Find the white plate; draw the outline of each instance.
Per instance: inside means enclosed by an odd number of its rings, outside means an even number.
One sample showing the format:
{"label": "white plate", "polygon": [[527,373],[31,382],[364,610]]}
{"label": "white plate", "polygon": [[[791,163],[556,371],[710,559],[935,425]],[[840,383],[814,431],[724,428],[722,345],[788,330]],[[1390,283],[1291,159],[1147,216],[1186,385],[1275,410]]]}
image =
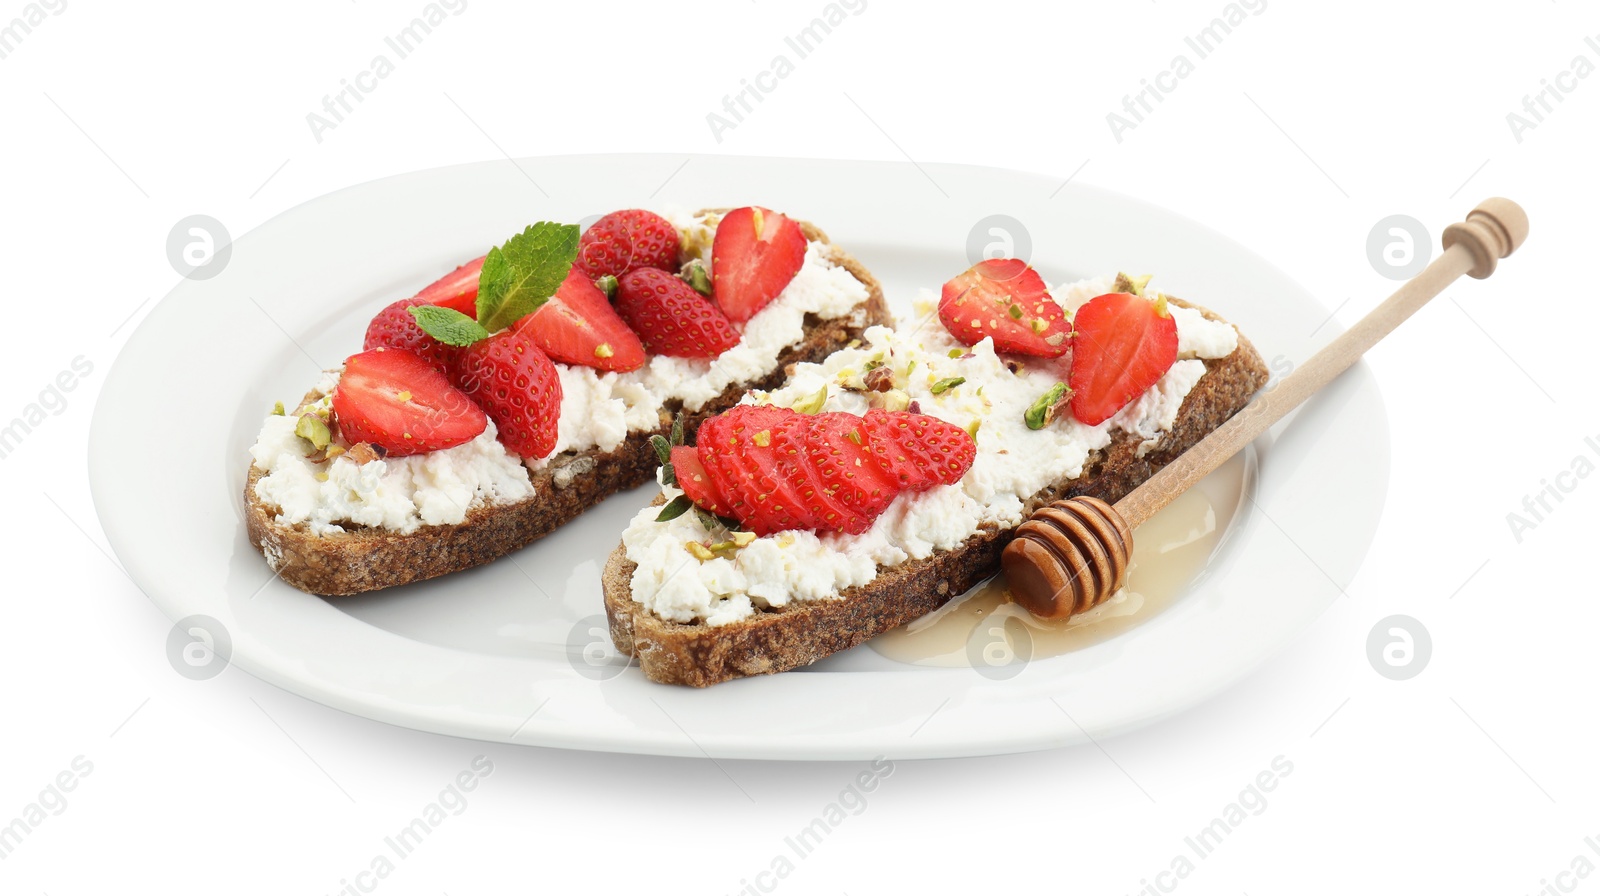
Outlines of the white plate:
{"label": "white plate", "polygon": [[[327,602],[278,583],[246,539],[240,502],[250,447],[266,408],[300,396],[321,370],[356,350],[370,315],[536,219],[578,221],[616,208],[670,204],[687,207],[762,203],[816,222],[873,270],[898,308],[968,266],[968,239],[978,221],[998,212],[1024,222],[1035,263],[1050,282],[1116,270],[1158,272],[1161,288],[1214,308],[1232,320],[1279,366],[1306,357],[1328,310],[1264,260],[1194,222],[1120,195],[1036,175],[960,166],[723,157],[614,155],[485,162],[402,175],[350,188],[294,208],[235,241],[229,266],[212,280],[183,282],[154,309],[129,341],[103,387],[91,434],[90,471],[96,505],[109,540],[138,585],[173,620],[203,613],[227,629],[233,663],[258,677],[327,705],[396,725],[493,741],[669,755],[814,759],[963,756],[1045,748],[1126,730],[1193,706],[1250,671],[1304,630],[1355,573],[1375,529],[1387,484],[1388,441],[1382,402],[1366,368],[1358,367],[1257,447],[1257,491],[1200,582],[1171,608],[1123,636],[1066,656],[1032,662],[1004,681],[972,671],[897,664],[866,648],[850,651],[803,671],[693,690],[649,684],[636,668],[589,663],[584,654],[608,648],[600,615],[599,569],[649,488],[616,496],[541,543],[478,570],[355,600]],[[178,443],[151,435],[170,424],[174,402],[191,415]]]}

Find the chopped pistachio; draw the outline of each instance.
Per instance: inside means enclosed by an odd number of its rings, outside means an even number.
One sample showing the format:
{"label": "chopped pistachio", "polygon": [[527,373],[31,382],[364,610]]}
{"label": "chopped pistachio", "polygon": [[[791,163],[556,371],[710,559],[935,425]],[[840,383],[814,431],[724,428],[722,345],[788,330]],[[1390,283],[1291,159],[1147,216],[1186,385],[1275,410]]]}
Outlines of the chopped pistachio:
{"label": "chopped pistachio", "polygon": [[966,354],[966,350],[959,348],[952,348],[948,353],[948,357],[952,359],[958,359],[962,357]]}
{"label": "chopped pistachio", "polygon": [[704,265],[700,260],[696,259],[683,271],[682,277],[692,289],[704,296],[710,296],[712,292],[712,283],[711,278]]}
{"label": "chopped pistachio", "polygon": [[1008,308],[1008,314],[1012,319],[1019,320],[1024,316],[1024,309],[1019,304],[1013,303]]}
{"label": "chopped pistachio", "polygon": [[862,436],[858,430],[852,430],[847,433],[847,438],[854,443],[858,445],[863,444]]}
{"label": "chopped pistachio", "polygon": [[609,298],[615,297],[618,286],[618,279],[613,275],[608,274],[601,277],[595,281],[595,285]]}
{"label": "chopped pistachio", "polygon": [[815,393],[800,400],[792,406],[792,410],[805,414],[816,414],[820,412],[825,404],[828,397],[828,387],[825,385]]}
{"label": "chopped pistachio", "polygon": [[911,403],[910,395],[903,390],[892,389],[881,392],[870,392],[867,396],[869,405],[874,408],[889,411],[898,411],[907,410]]}
{"label": "chopped pistachio", "polygon": [[974,417],[965,428],[971,438],[975,440],[981,424],[981,419]]}
{"label": "chopped pistachio", "polygon": [[849,341],[846,347],[850,349],[854,349],[859,347],[862,344],[860,338],[856,338]]}
{"label": "chopped pistachio", "polygon": [[295,434],[309,442],[315,449],[320,450],[327,448],[331,442],[331,433],[329,428],[323,420],[314,414],[306,414],[299,418],[295,427]]}
{"label": "chopped pistachio", "polygon": [[286,412],[283,403],[280,401],[275,403],[272,411],[272,415],[277,416],[285,416]]}
{"label": "chopped pistachio", "polygon": [[886,366],[881,366],[870,369],[863,379],[864,386],[871,392],[887,392],[895,387],[895,377],[892,370]]}
{"label": "chopped pistachio", "polygon": [[1035,335],[1042,334],[1048,327],[1048,322],[1041,318],[1034,318],[1030,324],[1030,328]]}
{"label": "chopped pistachio", "polygon": [[939,380],[931,385],[930,390],[933,395],[940,395],[962,384],[966,381],[965,377],[956,376],[958,377],[949,377]]}
{"label": "chopped pistachio", "polygon": [[758,537],[756,533],[752,531],[737,531],[732,533],[731,538],[734,545],[738,547],[744,547],[754,542]]}
{"label": "chopped pistachio", "polygon": [[1030,430],[1038,430],[1049,424],[1054,419],[1058,405],[1067,394],[1068,388],[1065,383],[1057,383],[1043,394],[1025,411],[1024,420]]}
{"label": "chopped pistachio", "polygon": [[1171,315],[1168,305],[1168,300],[1166,294],[1158,293],[1154,306],[1154,310],[1159,317],[1166,318],[1170,317]]}
{"label": "chopped pistachio", "polygon": [[706,561],[712,560],[715,556],[711,550],[705,545],[699,542],[693,541],[689,541],[684,545],[690,553],[699,560]]}
{"label": "chopped pistachio", "polygon": [[771,442],[771,434],[770,430],[763,430],[754,434],[752,440],[756,446],[765,448],[770,446]]}
{"label": "chopped pistachio", "polygon": [[414,396],[409,390],[403,390],[396,395],[397,399],[402,402],[408,402],[412,400]]}
{"label": "chopped pistachio", "polygon": [[609,343],[602,343],[595,347],[594,353],[597,358],[605,359],[613,357],[615,353]]}

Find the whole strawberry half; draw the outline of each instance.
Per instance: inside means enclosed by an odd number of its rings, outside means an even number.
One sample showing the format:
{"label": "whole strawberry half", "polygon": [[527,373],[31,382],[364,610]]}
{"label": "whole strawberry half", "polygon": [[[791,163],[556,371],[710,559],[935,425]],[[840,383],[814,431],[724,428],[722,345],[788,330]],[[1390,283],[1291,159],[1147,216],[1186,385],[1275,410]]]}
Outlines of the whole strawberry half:
{"label": "whole strawberry half", "polygon": [[640,339],[622,319],[601,290],[575,265],[552,297],[537,309],[514,325],[514,329],[528,332],[535,342],[552,360],[606,371],[630,371],[642,367],[646,361],[645,349]]}
{"label": "whole strawberry half", "polygon": [[1067,351],[1071,329],[1060,306],[1049,294],[1040,275],[1022,260],[1007,258],[982,261],[946,283],[942,290],[938,310],[940,321],[956,339],[971,346],[986,337],[992,337],[997,351],[1044,357],[1058,357]]}
{"label": "whole strawberry half", "polygon": [[782,214],[760,207],[742,207],[726,213],[718,223],[713,241],[711,273],[714,299],[729,319],[736,322],[745,322],[777,297],[802,268],[808,242],[799,225]]}
{"label": "whole strawberry half", "polygon": [[420,356],[403,350],[378,348],[349,357],[332,397],[333,416],[343,438],[351,443],[367,442],[384,448],[390,456],[404,456],[453,447],[471,441],[483,432],[488,424],[485,412],[451,384],[447,377]]}
{"label": "whole strawberry half", "polygon": [[411,352],[421,357],[441,373],[448,374],[458,349],[440,342],[422,330],[408,308],[429,303],[418,297],[395,301],[378,313],[369,324],[362,347],[368,351],[380,348],[398,349]]}
{"label": "whole strawberry half", "polygon": [[460,350],[452,376],[458,388],[482,409],[496,424],[499,441],[512,453],[524,458],[544,458],[553,451],[557,438],[562,396],[562,388],[556,367],[527,331],[510,328]]}
{"label": "whole strawberry half", "polygon": [[629,272],[643,268],[652,268],[668,271],[677,271],[680,240],[678,231],[669,221],[651,212],[638,209],[629,209],[610,213],[600,218],[581,235],[576,264],[592,281],[606,275],[620,277]]}
{"label": "whole strawberry half", "polygon": [[1176,323],[1167,309],[1165,297],[1152,300],[1124,292],[1099,296],[1082,305],[1075,314],[1072,361],[1069,384],[1073,390],[1071,408],[1074,418],[1090,426],[1104,422],[1156,383],[1176,361],[1178,344]]}
{"label": "whole strawberry half", "polygon": [[476,304],[480,275],[486,257],[480,257],[459,267],[422,290],[415,298],[421,302],[449,307],[471,317],[476,317]]}
{"label": "whole strawberry half", "polygon": [[865,533],[898,493],[958,482],[975,459],[975,443],[965,430],[936,418],[906,412],[870,411],[864,417],[843,413],[809,415],[783,408],[741,405],[702,423],[694,449],[674,449],[671,461],[678,484],[696,504],[721,515],[731,515],[759,536],[792,529]]}
{"label": "whole strawberry half", "polygon": [[643,268],[624,275],[619,281],[615,299],[617,310],[651,353],[681,357],[714,357],[739,343],[740,336],[717,306],[694,290],[678,277],[655,268]]}

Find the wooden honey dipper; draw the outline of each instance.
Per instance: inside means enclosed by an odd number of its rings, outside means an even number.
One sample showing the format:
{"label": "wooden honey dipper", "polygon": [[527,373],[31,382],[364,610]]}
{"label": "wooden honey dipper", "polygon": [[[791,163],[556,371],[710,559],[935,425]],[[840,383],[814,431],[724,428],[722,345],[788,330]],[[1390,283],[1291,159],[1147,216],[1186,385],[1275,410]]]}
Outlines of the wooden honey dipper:
{"label": "wooden honey dipper", "polygon": [[1527,237],[1528,221],[1524,210],[1510,199],[1490,198],[1471,211],[1465,221],[1449,225],[1442,235],[1443,253],[1376,308],[1249,405],[1112,506],[1088,495],[1054,502],[1038,510],[1020,526],[1001,556],[1011,595],[1037,617],[1058,619],[1091,609],[1115,594],[1125,583],[1133,541],[1132,531],[1351,366],[1369,349],[1463,274],[1482,280],[1494,272],[1498,260],[1513,253]]}

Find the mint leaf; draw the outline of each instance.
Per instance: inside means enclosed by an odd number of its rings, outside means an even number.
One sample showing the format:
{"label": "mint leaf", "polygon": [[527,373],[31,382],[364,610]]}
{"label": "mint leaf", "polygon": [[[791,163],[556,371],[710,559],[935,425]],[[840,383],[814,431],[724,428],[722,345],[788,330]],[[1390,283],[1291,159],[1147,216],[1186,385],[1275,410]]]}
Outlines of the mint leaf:
{"label": "mint leaf", "polygon": [[445,344],[460,347],[468,346],[489,336],[489,331],[468,315],[450,308],[426,304],[414,306],[408,309],[420,328],[431,337]]}
{"label": "mint leaf", "polygon": [[480,277],[477,305],[477,320],[491,333],[503,329],[536,310],[554,293],[569,272],[577,253],[579,234],[578,226],[539,221],[487,253]]}
{"label": "mint leaf", "polygon": [[656,519],[657,522],[667,522],[682,515],[694,506],[691,500],[685,495],[679,495],[663,507]]}

